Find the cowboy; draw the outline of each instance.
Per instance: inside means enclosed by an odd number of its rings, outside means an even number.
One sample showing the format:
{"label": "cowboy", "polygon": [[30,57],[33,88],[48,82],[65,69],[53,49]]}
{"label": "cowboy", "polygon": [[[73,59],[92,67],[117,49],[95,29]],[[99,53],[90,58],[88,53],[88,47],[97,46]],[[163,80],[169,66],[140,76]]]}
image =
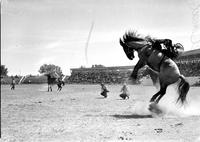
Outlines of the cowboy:
{"label": "cowboy", "polygon": [[174,44],[173,46],[172,41],[173,40],[167,39],[157,39],[153,41],[153,43],[152,47],[160,51],[167,56],[172,59],[174,59],[178,57],[178,54],[176,50],[178,48],[183,48],[178,46],[181,46],[177,44]]}

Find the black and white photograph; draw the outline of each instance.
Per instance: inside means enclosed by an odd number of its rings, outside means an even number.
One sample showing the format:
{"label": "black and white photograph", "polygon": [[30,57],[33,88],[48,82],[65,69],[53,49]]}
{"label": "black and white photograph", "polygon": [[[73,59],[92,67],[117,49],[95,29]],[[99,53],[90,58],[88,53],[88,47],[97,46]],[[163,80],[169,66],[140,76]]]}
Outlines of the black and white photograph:
{"label": "black and white photograph", "polygon": [[1,122],[0,141],[7,142],[128,142],[200,142],[200,12],[200,0],[194,0],[0,0],[1,6]]}

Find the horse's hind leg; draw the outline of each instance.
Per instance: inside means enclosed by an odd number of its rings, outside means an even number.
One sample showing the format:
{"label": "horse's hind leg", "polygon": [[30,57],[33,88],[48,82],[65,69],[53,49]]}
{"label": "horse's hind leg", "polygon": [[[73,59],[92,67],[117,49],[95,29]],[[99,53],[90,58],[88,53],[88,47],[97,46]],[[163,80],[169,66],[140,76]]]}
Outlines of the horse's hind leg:
{"label": "horse's hind leg", "polygon": [[154,102],[155,99],[160,95],[161,91],[160,89],[160,91],[153,95],[151,99],[150,98],[150,102]]}
{"label": "horse's hind leg", "polygon": [[165,86],[161,88],[160,92],[161,92],[159,96],[156,100],[156,103],[158,103],[163,96],[164,96],[166,92],[167,86]]}

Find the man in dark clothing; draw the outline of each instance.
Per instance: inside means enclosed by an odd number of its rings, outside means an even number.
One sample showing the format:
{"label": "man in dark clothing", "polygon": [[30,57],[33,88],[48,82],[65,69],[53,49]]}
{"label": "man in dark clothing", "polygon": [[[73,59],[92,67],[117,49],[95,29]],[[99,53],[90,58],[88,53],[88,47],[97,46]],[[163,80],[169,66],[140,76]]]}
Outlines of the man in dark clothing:
{"label": "man in dark clothing", "polygon": [[107,95],[107,94],[109,91],[103,83],[99,84],[101,85],[101,95],[105,97],[106,99]]}
{"label": "man in dark clothing", "polygon": [[11,90],[14,90],[15,88],[15,79],[13,77],[12,80],[10,87],[11,85]]}
{"label": "man in dark clothing", "polygon": [[173,45],[172,44],[172,40],[168,39],[155,39],[153,44],[152,47],[160,51],[167,56],[172,59],[178,58],[177,57],[178,55],[175,50],[175,46]]}
{"label": "man in dark clothing", "polygon": [[61,78],[58,78],[57,83],[58,88],[57,91],[61,91],[62,90],[62,86],[66,85],[65,84],[64,81],[61,80]]}

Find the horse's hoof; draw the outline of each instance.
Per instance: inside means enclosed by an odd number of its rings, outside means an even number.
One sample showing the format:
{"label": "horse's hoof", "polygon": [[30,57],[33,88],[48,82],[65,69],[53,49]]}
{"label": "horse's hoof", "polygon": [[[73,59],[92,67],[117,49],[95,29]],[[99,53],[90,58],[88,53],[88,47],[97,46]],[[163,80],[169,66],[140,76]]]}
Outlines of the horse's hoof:
{"label": "horse's hoof", "polygon": [[148,109],[149,110],[151,111],[155,108],[156,104],[155,102],[150,102]]}
{"label": "horse's hoof", "polygon": [[157,104],[156,102],[152,102],[149,106],[148,110],[151,111],[151,112],[159,115],[163,113],[161,109]]}

